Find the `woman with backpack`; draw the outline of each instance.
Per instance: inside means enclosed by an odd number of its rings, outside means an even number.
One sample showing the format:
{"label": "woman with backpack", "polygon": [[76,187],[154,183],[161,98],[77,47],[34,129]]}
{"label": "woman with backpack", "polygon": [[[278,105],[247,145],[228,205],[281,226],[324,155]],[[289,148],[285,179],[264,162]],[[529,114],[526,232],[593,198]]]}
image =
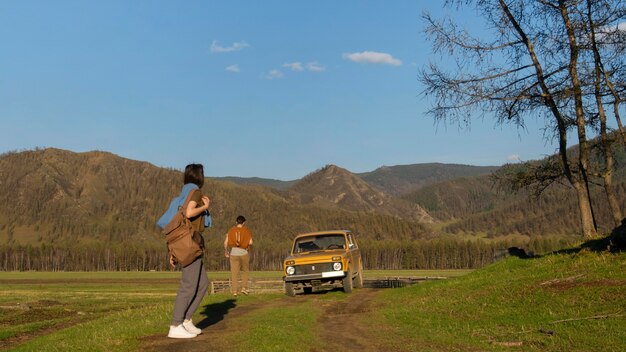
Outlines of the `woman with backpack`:
{"label": "woman with backpack", "polygon": [[[199,255],[193,262],[183,267],[180,287],[176,297],[171,325],[168,334],[168,338],[192,338],[203,332],[198,328],[192,323],[192,316],[201,304],[203,297],[207,294],[208,286],[208,280],[203,262],[202,255]],[[201,233],[205,227],[205,220],[209,220],[208,210],[210,203],[209,197],[203,195],[201,189],[204,183],[203,164],[190,164],[185,167],[184,178],[184,185],[179,199],[186,200],[189,195],[190,197],[185,210],[185,215],[191,222],[194,231]],[[171,266],[177,265],[174,256],[170,252],[169,259]]]}

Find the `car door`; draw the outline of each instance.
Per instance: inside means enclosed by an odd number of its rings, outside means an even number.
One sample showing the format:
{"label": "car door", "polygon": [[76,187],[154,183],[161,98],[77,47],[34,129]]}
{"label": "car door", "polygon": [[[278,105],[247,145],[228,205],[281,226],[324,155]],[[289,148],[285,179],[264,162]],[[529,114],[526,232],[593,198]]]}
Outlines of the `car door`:
{"label": "car door", "polygon": [[356,242],[352,233],[347,233],[348,249],[349,256],[353,275],[362,270],[363,265],[362,264],[362,260],[360,250]]}

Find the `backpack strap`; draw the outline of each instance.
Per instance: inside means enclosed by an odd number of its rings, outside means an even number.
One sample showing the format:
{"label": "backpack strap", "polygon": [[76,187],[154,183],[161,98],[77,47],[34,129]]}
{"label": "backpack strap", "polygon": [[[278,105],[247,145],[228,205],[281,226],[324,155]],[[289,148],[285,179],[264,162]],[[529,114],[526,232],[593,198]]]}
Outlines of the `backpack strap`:
{"label": "backpack strap", "polygon": [[186,213],[185,213],[189,202],[190,202],[192,195],[197,191],[199,191],[199,189],[192,189],[188,194],[182,206],[178,208],[180,209],[178,210],[182,210],[183,212],[184,217],[187,218]]}

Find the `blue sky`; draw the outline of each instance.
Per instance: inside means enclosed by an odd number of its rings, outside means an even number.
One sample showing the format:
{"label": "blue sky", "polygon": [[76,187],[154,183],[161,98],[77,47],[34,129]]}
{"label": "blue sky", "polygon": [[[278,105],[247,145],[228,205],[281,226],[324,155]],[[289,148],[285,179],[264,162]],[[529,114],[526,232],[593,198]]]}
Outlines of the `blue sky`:
{"label": "blue sky", "polygon": [[[475,120],[469,130],[438,124],[424,114],[430,103],[418,94],[423,90],[417,79],[419,69],[432,60],[441,60],[431,55],[431,47],[423,33],[422,10],[444,15],[439,1],[124,1],[0,1],[0,152],[53,146],[77,152],[100,150],[166,167],[183,168],[188,162],[203,162],[207,176],[254,176],[287,180],[299,178],[327,164],[335,164],[354,172],[372,171],[379,166],[435,162],[481,165],[500,165],[515,157],[530,161],[554,152],[555,146],[544,141],[540,124],[530,120],[525,131],[511,126],[496,126],[492,120]],[[482,30],[469,12],[463,18],[467,25]]]}

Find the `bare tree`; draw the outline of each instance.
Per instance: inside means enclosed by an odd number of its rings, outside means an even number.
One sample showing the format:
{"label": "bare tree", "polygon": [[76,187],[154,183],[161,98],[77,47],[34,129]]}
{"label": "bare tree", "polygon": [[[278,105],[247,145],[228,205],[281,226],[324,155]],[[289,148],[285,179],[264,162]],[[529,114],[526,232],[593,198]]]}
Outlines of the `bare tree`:
{"label": "bare tree", "polygon": [[[523,128],[526,117],[544,117],[548,137],[557,138],[560,170],[576,193],[580,212],[581,231],[586,238],[597,235],[590,198],[589,181],[590,145],[588,135],[592,120],[587,104],[589,89],[596,81],[589,82],[588,77],[595,77],[588,68],[589,26],[589,15],[593,20],[597,6],[588,7],[582,0],[528,0],[524,1],[486,0],[447,0],[444,5],[462,8],[469,5],[484,18],[486,27],[492,30],[486,40],[471,35],[450,19],[436,20],[427,13],[423,16],[428,25],[426,32],[432,40],[435,53],[446,54],[453,58],[455,65],[433,64],[422,71],[420,79],[425,85],[424,93],[435,99],[429,114],[439,121],[468,124],[474,116],[494,116],[498,124],[511,123]],[[576,153],[568,151],[568,134],[570,130],[577,134],[578,149]],[[604,28],[617,25],[624,15],[602,20]],[[613,63],[622,59],[599,52],[603,64]],[[614,76],[615,71],[601,70],[605,77],[600,83],[603,88]],[[606,5],[613,9],[624,8],[622,2],[605,0]]]}
{"label": "bare tree", "polygon": [[[590,95],[594,98],[595,110],[590,109],[592,116],[597,116],[599,123],[600,142],[599,147],[602,156],[604,166],[599,170],[615,226],[619,226],[622,219],[622,212],[614,190],[613,181],[614,158],[613,153],[613,146],[614,138],[609,134],[605,105],[612,105],[614,114],[622,139],[626,144],[626,139],[619,112],[621,101],[620,93],[616,90],[612,81],[615,78],[622,82],[624,81],[623,70],[624,61],[620,59],[625,52],[626,40],[626,32],[611,24],[624,18],[626,9],[623,4],[602,0],[586,0],[585,7],[586,12],[583,17],[587,20],[585,24],[588,40],[587,50],[591,52],[593,67],[592,75],[593,91]],[[609,73],[603,63],[603,57],[608,57],[613,66],[619,64],[622,68]],[[607,96],[614,101],[607,100]]]}

